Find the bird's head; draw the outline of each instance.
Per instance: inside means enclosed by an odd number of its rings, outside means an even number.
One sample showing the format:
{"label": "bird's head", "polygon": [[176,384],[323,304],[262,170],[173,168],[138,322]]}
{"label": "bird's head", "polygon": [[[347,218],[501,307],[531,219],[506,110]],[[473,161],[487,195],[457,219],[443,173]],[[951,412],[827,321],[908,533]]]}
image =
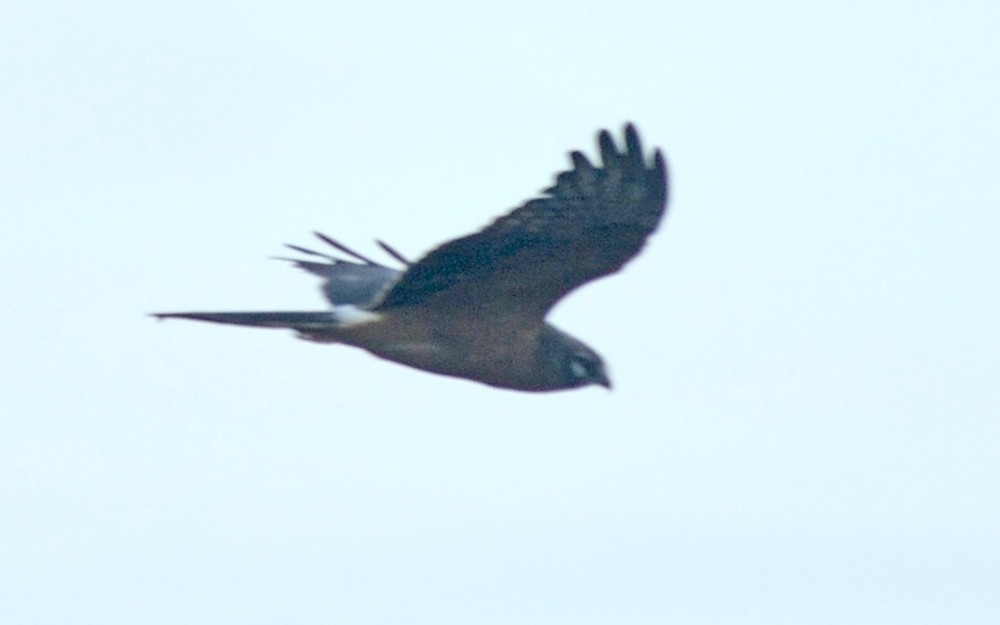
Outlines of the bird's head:
{"label": "bird's head", "polygon": [[603,359],[592,349],[581,341],[551,326],[547,326],[541,337],[541,348],[552,373],[557,380],[560,388],[570,389],[595,384],[610,389],[612,385],[606,371]]}

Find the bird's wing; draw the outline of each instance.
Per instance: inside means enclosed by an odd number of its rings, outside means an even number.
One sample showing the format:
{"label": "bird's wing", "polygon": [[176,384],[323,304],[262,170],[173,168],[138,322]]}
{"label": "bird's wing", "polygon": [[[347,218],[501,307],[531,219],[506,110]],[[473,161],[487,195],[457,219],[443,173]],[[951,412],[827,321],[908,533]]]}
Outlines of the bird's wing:
{"label": "bird's wing", "polygon": [[173,318],[185,319],[223,324],[255,327],[293,329],[303,333],[326,330],[340,326],[340,320],[335,312],[328,311],[312,312],[268,311],[270,312],[195,312],[173,313],[155,313],[150,315],[162,320]]}
{"label": "bird's wing", "polygon": [[633,124],[625,127],[625,149],[620,152],[608,131],[600,131],[598,138],[602,164],[595,166],[578,150],[569,154],[574,168],[558,174],[555,185],[479,232],[444,244],[411,266],[388,290],[375,311],[417,305],[449,310],[453,314],[466,312],[473,316],[519,318],[528,323],[540,322],[548,310],[564,295],[587,282],[615,272],[641,250],[647,237],[656,229],[665,211],[667,196],[667,172],[663,156],[658,149],[648,163]]}
{"label": "bird's wing", "polygon": [[[325,262],[288,258],[280,259],[293,262],[297,267],[324,278],[322,291],[327,300],[334,305],[353,305],[359,308],[369,308],[379,301],[390,285],[396,281],[403,272],[378,263],[331,238],[321,233],[314,233],[319,239],[343,253],[353,257],[362,262],[353,262],[322,252],[294,245],[285,245],[292,250],[315,257],[324,259]],[[398,261],[408,265],[408,261],[393,248],[378,240],[379,245]]]}

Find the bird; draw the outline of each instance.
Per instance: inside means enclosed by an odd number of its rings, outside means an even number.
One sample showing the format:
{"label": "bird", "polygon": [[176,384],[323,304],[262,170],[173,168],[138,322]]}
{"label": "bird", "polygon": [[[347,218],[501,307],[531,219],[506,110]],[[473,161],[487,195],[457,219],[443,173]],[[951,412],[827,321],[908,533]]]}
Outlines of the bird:
{"label": "bird", "polygon": [[587,344],[545,321],[546,315],[564,296],[585,283],[617,272],[642,249],[665,215],[668,201],[667,162],[659,148],[647,159],[634,124],[624,125],[624,145],[620,147],[607,129],[597,133],[600,161],[594,164],[580,151],[569,152],[571,167],[557,174],[553,185],[476,233],[448,241],[413,263],[386,242],[375,241],[401,268],[389,267],[357,252],[325,234],[314,233],[321,241],[352,260],[300,246],[285,245],[307,258],[283,258],[303,270],[323,278],[322,291],[330,306],[327,310],[302,312],[181,312],[152,314],[161,320],[174,318],[252,327],[292,329],[305,340],[358,347],[382,359],[432,373],[475,381],[497,388],[529,392],[560,391],[595,385],[612,388],[603,358]]}

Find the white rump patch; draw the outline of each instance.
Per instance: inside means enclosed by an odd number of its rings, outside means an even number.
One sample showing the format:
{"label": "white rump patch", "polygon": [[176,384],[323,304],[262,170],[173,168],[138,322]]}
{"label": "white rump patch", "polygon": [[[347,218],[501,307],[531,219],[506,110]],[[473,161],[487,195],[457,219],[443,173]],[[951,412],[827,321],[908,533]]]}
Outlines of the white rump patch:
{"label": "white rump patch", "polygon": [[352,327],[381,320],[383,316],[381,314],[358,308],[357,306],[348,304],[336,305],[332,307],[332,314],[337,321],[339,326],[346,328]]}

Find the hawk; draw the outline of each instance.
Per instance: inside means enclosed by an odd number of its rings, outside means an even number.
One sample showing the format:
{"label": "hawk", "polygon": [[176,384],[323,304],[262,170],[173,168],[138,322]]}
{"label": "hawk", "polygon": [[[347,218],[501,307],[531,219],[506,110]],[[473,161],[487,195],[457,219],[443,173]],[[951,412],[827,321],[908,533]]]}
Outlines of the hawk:
{"label": "hawk", "polygon": [[254,327],[295,329],[301,339],[359,347],[380,358],[433,373],[472,380],[500,388],[534,392],[572,389],[592,384],[612,387],[602,359],[593,349],[545,321],[546,314],[564,296],[584,283],[616,272],[638,252],[661,221],[667,205],[667,171],[664,157],[658,149],[647,159],[634,125],[624,127],[624,146],[620,149],[606,129],[597,134],[601,164],[594,164],[579,150],[568,154],[573,167],[557,175],[554,185],[477,233],[449,241],[412,264],[386,243],[377,243],[405,268],[398,270],[378,263],[321,234],[315,235],[353,261],[298,246],[286,246],[309,257],[291,260],[296,266],[325,279],[322,289],[332,307],[320,312],[194,312],[154,314],[160,319],[177,318]]}

